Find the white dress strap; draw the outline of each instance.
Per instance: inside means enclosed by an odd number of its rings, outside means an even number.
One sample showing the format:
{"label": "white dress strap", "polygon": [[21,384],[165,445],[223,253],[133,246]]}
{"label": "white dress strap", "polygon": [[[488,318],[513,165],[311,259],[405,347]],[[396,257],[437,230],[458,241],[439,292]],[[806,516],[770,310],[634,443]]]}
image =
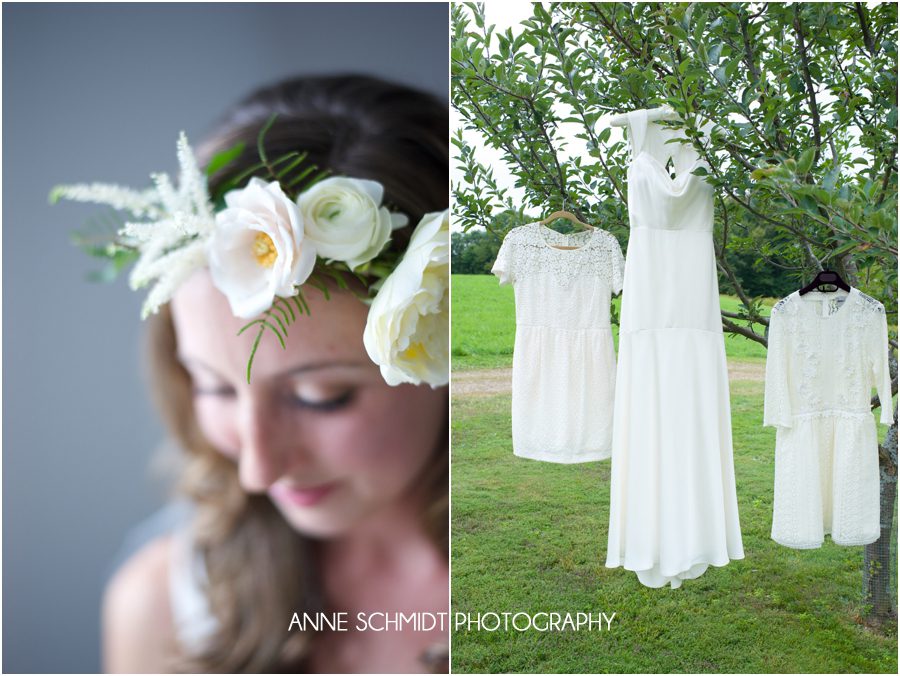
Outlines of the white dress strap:
{"label": "white dress strap", "polygon": [[631,111],[626,114],[629,141],[631,146],[631,156],[633,161],[644,149],[644,143],[646,134],[648,117],[645,109]]}
{"label": "white dress strap", "polygon": [[173,532],[169,573],[169,590],[173,621],[176,636],[180,645],[188,652],[196,652],[216,629],[217,622],[210,609],[206,589],[208,581],[202,555],[194,548],[190,524]]}

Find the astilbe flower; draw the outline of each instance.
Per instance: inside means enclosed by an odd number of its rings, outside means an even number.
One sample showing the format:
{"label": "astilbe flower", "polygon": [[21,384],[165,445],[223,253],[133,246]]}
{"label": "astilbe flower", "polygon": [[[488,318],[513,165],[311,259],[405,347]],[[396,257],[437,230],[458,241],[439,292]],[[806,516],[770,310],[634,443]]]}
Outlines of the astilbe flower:
{"label": "astilbe flower", "polygon": [[145,318],[169,300],[177,287],[198,268],[207,264],[205,243],[215,227],[215,219],[205,176],[200,170],[185,133],[181,132],[176,146],[179,168],[178,187],[174,187],[166,173],[152,174],[154,188],[139,191],[113,184],[92,183],[56,187],[52,194],[54,202],[60,198],[107,205],[127,213],[136,220],[127,222],[118,233],[116,244],[137,250],[139,256],[128,280],[132,289],[142,288],[155,281],[143,304],[141,317]]}

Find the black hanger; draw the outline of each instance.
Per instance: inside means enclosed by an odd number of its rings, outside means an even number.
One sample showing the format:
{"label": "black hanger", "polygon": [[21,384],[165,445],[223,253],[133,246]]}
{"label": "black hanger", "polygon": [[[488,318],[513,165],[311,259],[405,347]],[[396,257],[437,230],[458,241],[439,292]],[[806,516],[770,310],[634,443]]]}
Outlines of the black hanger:
{"label": "black hanger", "polygon": [[[821,270],[810,283],[799,291],[799,295],[804,295],[814,290],[822,292],[832,292],[841,289],[850,293],[850,287],[841,277],[838,273],[828,270]],[[837,289],[823,289],[822,286],[833,286]]]}

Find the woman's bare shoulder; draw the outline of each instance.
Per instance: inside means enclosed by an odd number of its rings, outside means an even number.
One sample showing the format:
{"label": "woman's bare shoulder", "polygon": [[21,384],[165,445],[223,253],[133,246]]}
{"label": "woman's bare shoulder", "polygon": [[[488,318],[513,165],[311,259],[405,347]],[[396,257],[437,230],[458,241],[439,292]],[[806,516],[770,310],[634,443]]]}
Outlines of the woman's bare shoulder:
{"label": "woman's bare shoulder", "polygon": [[104,670],[109,673],[171,672],[178,653],[169,594],[169,571],[173,537],[166,535],[152,540],[141,548],[119,568],[108,583],[104,593],[102,619]]}

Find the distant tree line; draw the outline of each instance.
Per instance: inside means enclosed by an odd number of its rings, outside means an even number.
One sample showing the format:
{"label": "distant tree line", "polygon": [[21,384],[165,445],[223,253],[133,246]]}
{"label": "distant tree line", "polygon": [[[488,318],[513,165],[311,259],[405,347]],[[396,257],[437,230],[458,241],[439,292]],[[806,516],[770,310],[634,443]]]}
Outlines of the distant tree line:
{"label": "distant tree line", "polygon": [[[451,238],[451,261],[453,274],[490,274],[503,238],[511,228],[530,220],[514,212],[502,212],[491,225],[491,229],[472,229],[467,232],[453,232]],[[786,296],[796,288],[796,280],[789,274],[759,260],[758,254],[748,248],[731,254],[732,267],[742,287],[753,296],[779,298]],[[719,271],[719,289],[724,293],[735,294],[734,289],[729,279]],[[624,252],[628,242],[621,242]],[[566,227],[553,227],[562,232]]]}

